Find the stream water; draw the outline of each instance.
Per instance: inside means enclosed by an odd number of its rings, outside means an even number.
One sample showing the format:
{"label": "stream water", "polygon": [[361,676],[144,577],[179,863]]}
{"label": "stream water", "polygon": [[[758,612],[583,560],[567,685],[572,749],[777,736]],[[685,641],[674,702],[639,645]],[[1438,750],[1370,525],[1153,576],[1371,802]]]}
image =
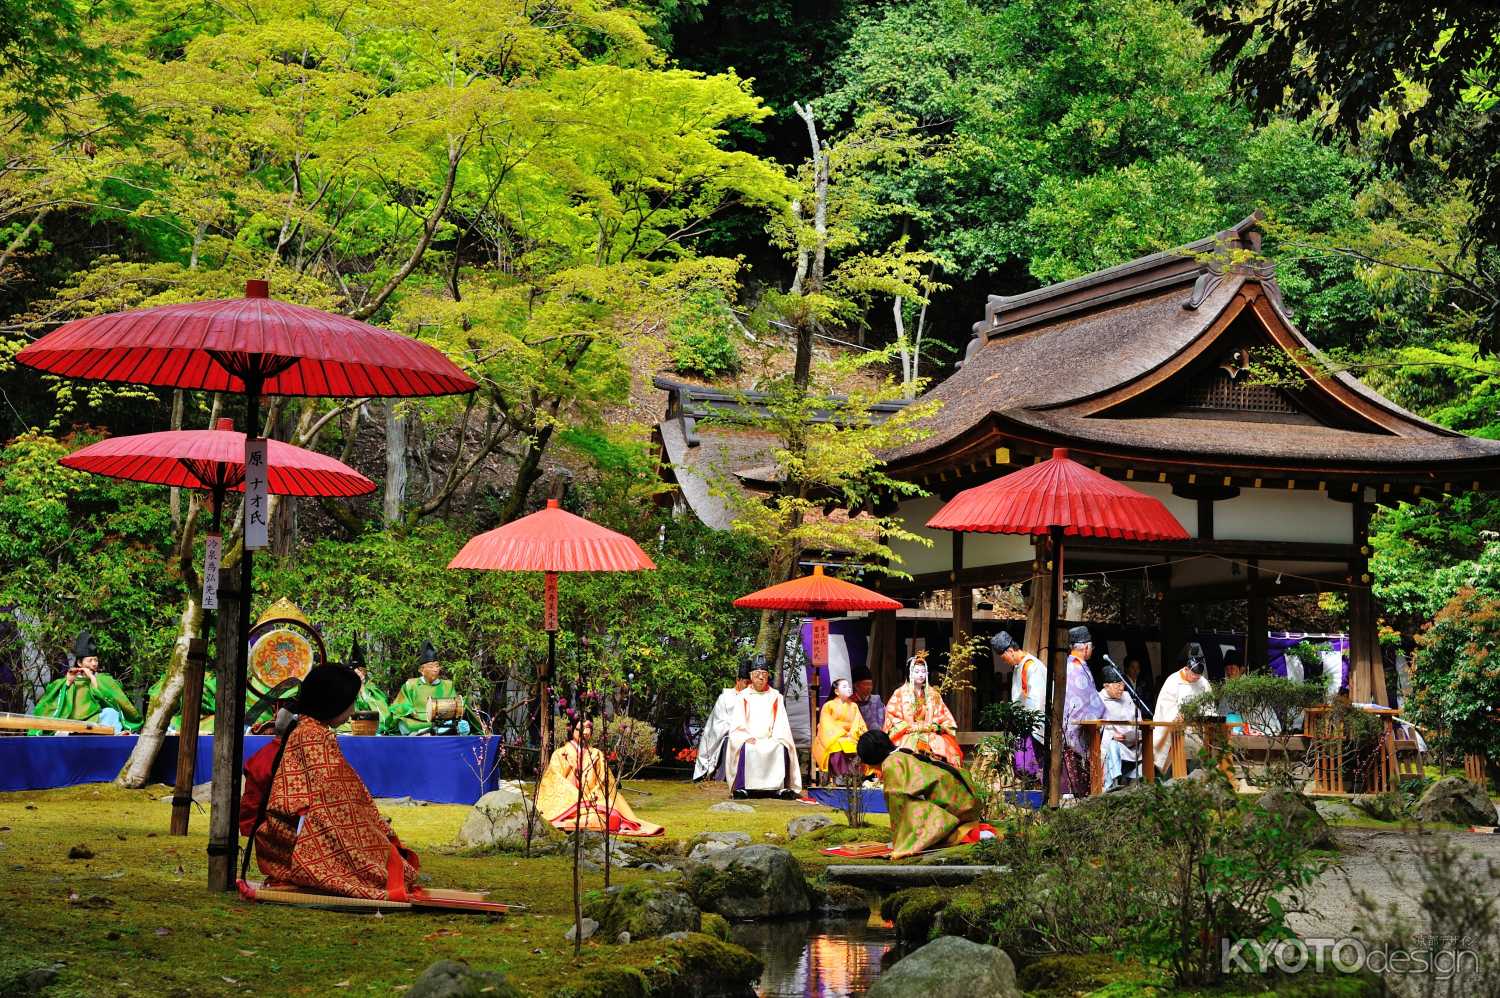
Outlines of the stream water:
{"label": "stream water", "polygon": [[864,994],[894,955],[896,944],[894,928],[874,916],[867,919],[829,919],[772,923],[744,923],[733,926],[732,940],[756,953],[766,965],[764,973],[753,993],[760,998],[842,998]]}

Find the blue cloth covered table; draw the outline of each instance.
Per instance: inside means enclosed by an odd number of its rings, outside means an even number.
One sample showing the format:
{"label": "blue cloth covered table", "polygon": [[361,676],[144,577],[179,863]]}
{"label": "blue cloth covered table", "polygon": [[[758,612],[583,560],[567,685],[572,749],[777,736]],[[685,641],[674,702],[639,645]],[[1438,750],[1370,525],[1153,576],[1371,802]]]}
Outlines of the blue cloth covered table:
{"label": "blue cloth covered table", "polygon": [[[339,735],[342,752],[375,797],[410,797],[431,802],[471,804],[499,783],[499,737],[399,737]],[[0,791],[34,790],[113,781],[136,744],[136,736],[70,736],[62,737],[0,737]],[[179,738],[168,736],[151,771],[151,781],[170,784],[174,781]],[[211,780],[213,737],[199,736],[194,783]],[[271,740],[266,736],[245,737],[246,760]]]}

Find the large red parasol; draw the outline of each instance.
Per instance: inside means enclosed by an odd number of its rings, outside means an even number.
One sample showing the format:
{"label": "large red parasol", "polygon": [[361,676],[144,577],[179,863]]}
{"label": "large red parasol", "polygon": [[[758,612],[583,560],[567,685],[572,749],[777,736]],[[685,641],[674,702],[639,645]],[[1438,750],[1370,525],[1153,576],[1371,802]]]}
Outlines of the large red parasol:
{"label": "large red parasol", "polygon": [[[85,447],[61,459],[60,464],[73,469],[126,480],[207,491],[243,492],[245,479],[245,434],[234,430],[232,419],[219,419],[216,429],[171,431],[108,438]],[[296,496],[348,497],[373,493],[376,483],[334,458],[280,441],[268,440],[268,493]]]}
{"label": "large red parasol", "polygon": [[[254,434],[260,422],[259,402],[262,395],[410,397],[462,393],[478,386],[436,348],[358,321],[271,299],[266,280],[249,280],[245,298],[171,305],[73,320],[18,352],[18,362],[44,372],[75,378],[243,393],[247,397],[246,426]],[[233,689],[219,691],[229,707],[215,733],[225,733],[233,745],[227,753],[216,752],[210,838],[210,888],[233,890],[243,743],[242,715],[248,653],[245,640],[235,644]],[[249,635],[253,585],[253,544],[247,543],[240,557],[239,635]],[[261,441],[253,437],[246,440],[246,464],[259,458]],[[264,497],[258,487],[247,493],[247,502]],[[258,533],[263,533],[264,518],[257,509]]]}
{"label": "large red parasol", "polygon": [[899,610],[903,605],[899,601],[874,591],[825,574],[822,565],[814,565],[813,574],[774,585],[734,600],[734,607],[745,609],[822,613]]}
{"label": "large red parasol", "polygon": [[[108,438],[80,449],[60,460],[65,467],[115,478],[209,492],[212,522],[206,548],[210,567],[217,565],[221,510],[225,492],[245,490],[245,434],[233,430],[233,420],[220,418],[216,429],[161,432]],[[268,493],[281,495],[347,497],[374,492],[375,483],[332,457],[279,441],[267,441]],[[199,713],[204,682],[202,665],[190,661],[183,693],[177,776],[170,833],[186,836],[189,825],[192,779],[196,764]],[[216,606],[205,593],[205,606]]]}
{"label": "large red parasol", "polygon": [[1050,680],[1047,687],[1048,748],[1047,803],[1059,802],[1062,754],[1054,748],[1062,743],[1061,707],[1066,689],[1066,670],[1057,663],[1054,646],[1058,608],[1063,597],[1064,562],[1063,539],[1067,536],[1104,537],[1123,540],[1166,541],[1187,540],[1190,536],[1164,504],[1069,459],[1067,449],[1056,448],[1051,459],[962,492],[943,506],[927,523],[930,528],[969,532],[1045,535],[1050,538],[1052,595],[1044,636]]}
{"label": "large red parasol", "polygon": [[558,499],[548,499],[545,509],[471,538],[449,564],[449,569],[544,572],[544,626],[548,635],[548,658],[546,674],[541,678],[541,765],[545,767],[551,717],[548,683],[554,673],[558,622],[558,573],[567,572],[655,570],[655,564],[633,539],[561,509]]}

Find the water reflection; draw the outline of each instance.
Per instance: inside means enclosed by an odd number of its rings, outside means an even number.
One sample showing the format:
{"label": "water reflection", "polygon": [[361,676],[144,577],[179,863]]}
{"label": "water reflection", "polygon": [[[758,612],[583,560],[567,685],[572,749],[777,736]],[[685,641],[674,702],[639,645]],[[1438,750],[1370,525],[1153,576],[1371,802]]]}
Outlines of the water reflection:
{"label": "water reflection", "polygon": [[866,920],[844,919],[792,922],[735,924],[732,939],[761,957],[766,969],[754,993],[760,998],[844,998],[865,993],[881,971],[883,959],[895,948],[895,934],[890,924],[875,918]]}

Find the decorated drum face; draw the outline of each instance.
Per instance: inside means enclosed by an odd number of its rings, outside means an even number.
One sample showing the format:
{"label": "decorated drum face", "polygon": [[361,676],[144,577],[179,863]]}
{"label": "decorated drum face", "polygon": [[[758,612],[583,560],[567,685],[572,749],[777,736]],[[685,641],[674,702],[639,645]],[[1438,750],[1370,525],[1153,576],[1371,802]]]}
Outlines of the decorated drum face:
{"label": "decorated drum face", "polygon": [[252,651],[250,666],[251,675],[266,689],[271,689],[286,679],[302,679],[311,669],[315,660],[315,652],[309,640],[303,635],[289,628],[278,628],[258,637]]}
{"label": "decorated drum face", "polygon": [[464,707],[463,697],[450,697],[448,698],[433,698],[428,701],[428,714],[427,718],[429,722],[448,721],[462,719]]}

